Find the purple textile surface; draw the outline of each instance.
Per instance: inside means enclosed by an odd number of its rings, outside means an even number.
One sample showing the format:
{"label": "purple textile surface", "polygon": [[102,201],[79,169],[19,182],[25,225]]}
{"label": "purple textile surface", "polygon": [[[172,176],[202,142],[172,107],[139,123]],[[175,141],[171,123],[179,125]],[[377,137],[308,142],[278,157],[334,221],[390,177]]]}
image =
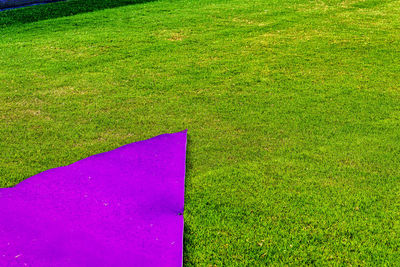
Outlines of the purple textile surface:
{"label": "purple textile surface", "polygon": [[186,147],[186,130],[178,133],[161,135],[150,139],[126,145],[111,151],[92,156],[67,166],[48,170],[23,181],[14,187],[0,189],[0,266],[65,267],[88,266],[182,266],[184,190]]}

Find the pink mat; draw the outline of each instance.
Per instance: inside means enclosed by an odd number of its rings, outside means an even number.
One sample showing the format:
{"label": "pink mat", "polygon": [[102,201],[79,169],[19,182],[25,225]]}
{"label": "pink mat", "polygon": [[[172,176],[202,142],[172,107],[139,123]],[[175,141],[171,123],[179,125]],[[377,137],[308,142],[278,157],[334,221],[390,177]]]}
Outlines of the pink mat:
{"label": "pink mat", "polygon": [[67,166],[49,170],[29,178],[12,188],[0,189],[0,266],[62,267],[89,266],[105,266],[109,267],[128,266],[182,266],[184,190],[186,147],[186,131],[161,135],[147,140],[129,144],[111,151],[89,157]]}

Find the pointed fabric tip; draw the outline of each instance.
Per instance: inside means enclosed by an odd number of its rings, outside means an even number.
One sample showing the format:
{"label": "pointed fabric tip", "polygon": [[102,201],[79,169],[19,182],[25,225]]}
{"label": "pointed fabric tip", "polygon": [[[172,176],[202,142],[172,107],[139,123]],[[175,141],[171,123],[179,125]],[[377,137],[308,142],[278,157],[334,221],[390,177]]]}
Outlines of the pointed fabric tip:
{"label": "pointed fabric tip", "polygon": [[12,188],[0,189],[0,266],[62,267],[121,266],[182,266],[184,190],[187,130],[178,133],[161,135],[150,139],[126,145],[111,151],[92,156],[67,166],[49,170],[29,178]]}

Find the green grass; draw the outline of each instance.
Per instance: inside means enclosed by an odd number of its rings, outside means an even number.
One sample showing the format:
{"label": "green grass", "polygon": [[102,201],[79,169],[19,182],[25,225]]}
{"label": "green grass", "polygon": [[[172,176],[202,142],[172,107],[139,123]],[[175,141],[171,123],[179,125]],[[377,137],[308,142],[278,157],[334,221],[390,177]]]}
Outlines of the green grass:
{"label": "green grass", "polygon": [[52,19],[90,12],[127,5],[150,2],[155,0],[56,0],[57,2],[49,4],[25,8],[10,9],[0,13],[0,27],[8,27],[12,25],[36,22],[43,20]]}
{"label": "green grass", "polygon": [[24,9],[0,13],[0,18],[9,22],[0,31],[0,186],[9,186],[46,169],[69,164],[87,156],[159,134],[189,129],[186,193],[184,262],[187,266],[282,265],[400,265],[400,1],[370,0],[285,0],[224,1],[162,0],[29,23],[24,20],[13,21]]}

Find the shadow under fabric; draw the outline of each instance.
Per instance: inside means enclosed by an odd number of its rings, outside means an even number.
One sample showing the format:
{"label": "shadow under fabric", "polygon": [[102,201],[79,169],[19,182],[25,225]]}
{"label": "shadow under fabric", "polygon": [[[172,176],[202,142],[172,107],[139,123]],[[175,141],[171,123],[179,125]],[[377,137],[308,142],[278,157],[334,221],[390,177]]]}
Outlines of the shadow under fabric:
{"label": "shadow under fabric", "polygon": [[146,140],[126,145],[111,151],[92,156],[67,166],[48,170],[25,180],[14,187],[0,189],[0,266],[63,267],[88,266],[182,266],[183,238],[183,229],[184,189],[187,130],[172,134],[165,134]]}

